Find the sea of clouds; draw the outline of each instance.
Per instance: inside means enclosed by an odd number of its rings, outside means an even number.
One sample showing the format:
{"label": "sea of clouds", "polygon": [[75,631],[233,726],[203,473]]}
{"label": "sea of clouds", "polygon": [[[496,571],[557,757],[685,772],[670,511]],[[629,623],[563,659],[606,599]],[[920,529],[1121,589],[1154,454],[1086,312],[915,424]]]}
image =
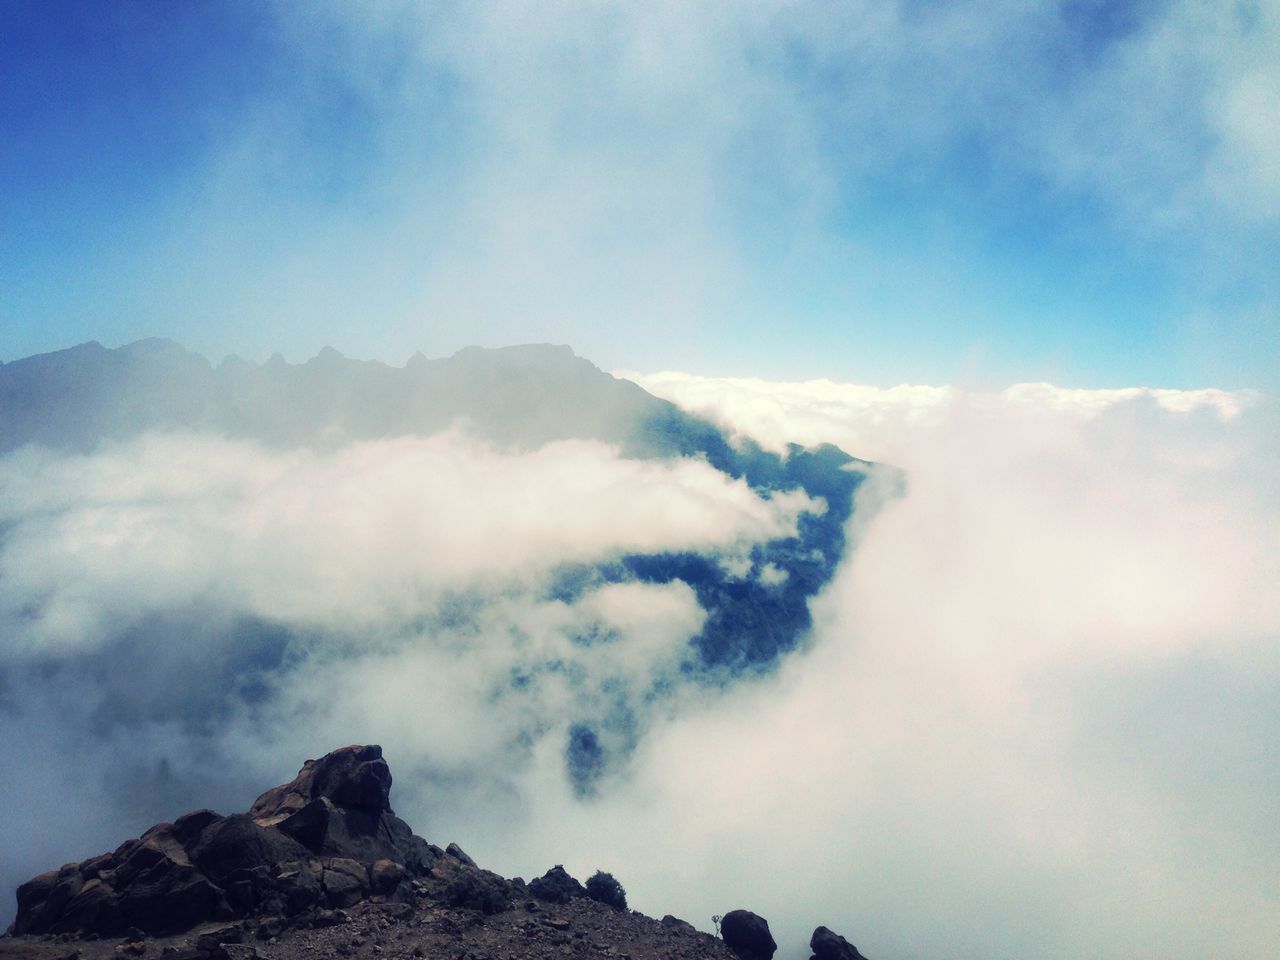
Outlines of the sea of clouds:
{"label": "sea of clouds", "polygon": [[[821,505],[798,492],[765,498],[700,461],[630,461],[605,444],[567,440],[522,453],[499,452],[459,431],[296,452],[196,435],[153,435],[72,455],[29,446],[0,458],[0,733],[8,776],[0,779],[0,878],[7,889],[40,870],[89,855],[197,805],[237,811],[311,757],[348,742],[381,742],[395,775],[394,808],[433,842],[458,841],[486,867],[529,877],[560,861],[581,877],[600,867],[622,879],[634,907],[712,927],[711,917],[741,905],[769,917],[785,960],[802,956],[814,925],[831,925],[872,957],[1261,957],[1280,937],[1280,755],[1280,458],[1276,404],[1262,395],[1218,392],[1070,391],[1037,384],[1003,391],[725,380],[655,373],[639,383],[768,446],[824,442],[904,469],[907,480],[873,470],[859,491],[846,558],[813,606],[813,634],[774,671],[714,684],[692,680],[680,664],[705,615],[685,584],[605,583],[569,597],[548,589],[565,565],[601,563],[633,551],[700,551],[731,569]],[[620,759],[585,797],[565,773],[565,736],[586,719]]]}

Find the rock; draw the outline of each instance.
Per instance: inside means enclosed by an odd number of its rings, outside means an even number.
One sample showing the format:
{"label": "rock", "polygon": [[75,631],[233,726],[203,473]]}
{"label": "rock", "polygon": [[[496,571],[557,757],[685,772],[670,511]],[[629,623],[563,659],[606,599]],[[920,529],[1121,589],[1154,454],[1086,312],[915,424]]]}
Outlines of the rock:
{"label": "rock", "polygon": [[824,926],[819,926],[813,932],[810,942],[810,948],[813,953],[813,960],[867,960],[858,950],[843,937],[836,934]]}
{"label": "rock", "polygon": [[372,863],[369,868],[370,885],[373,892],[383,895],[393,893],[408,873],[403,865],[386,858],[382,858]]}
{"label": "rock", "polygon": [[43,931],[36,927],[26,932],[85,932],[110,936],[120,929],[118,910],[119,897],[111,886],[103,879],[95,878],[87,881],[56,915],[46,918],[49,922],[43,925]]}
{"label": "rock", "polygon": [[169,832],[178,843],[185,849],[208,827],[223,818],[212,810],[200,809],[186,814],[178,818],[169,828]]}
{"label": "rock", "polygon": [[321,882],[322,868],[318,860],[309,859],[282,863],[274,879],[274,889],[282,901],[282,912],[291,916],[312,907],[319,902],[323,894]]}
{"label": "rock", "polygon": [[[328,798],[321,797],[310,801],[275,824],[279,830],[314,852],[322,851],[329,834],[330,822],[338,810]],[[258,822],[270,822],[269,819]]]}
{"label": "rock", "polygon": [[219,946],[227,944],[237,944],[243,942],[243,929],[237,925],[229,925],[200,935],[196,940],[196,949],[203,953],[211,953]]}
{"label": "rock", "polygon": [[391,812],[388,795],[393,780],[379,745],[352,745],[332,752],[318,760],[308,760],[292,782],[265,791],[250,808],[249,816],[265,825],[274,825],[318,798],[328,798],[335,806],[370,810],[376,812]]}
{"label": "rock", "polygon": [[12,931],[18,935],[36,932],[52,932],[52,923],[63,910],[67,902],[77,894],[84,883],[77,864],[69,864],[58,870],[52,870],[42,873],[20,885],[16,893],[18,910]]}
{"label": "rock", "polygon": [[353,905],[366,897],[370,889],[367,868],[358,861],[344,858],[329,858],[321,862],[322,868],[321,883],[324,893],[324,901],[328,907],[343,907]]}
{"label": "rock", "polygon": [[202,922],[228,916],[230,912],[223,891],[189,865],[176,865],[150,882],[133,882],[118,894],[118,923],[134,926],[150,933],[164,933],[186,929]]}
{"label": "rock", "polygon": [[562,865],[556,865],[542,876],[530,882],[528,887],[533,896],[546,902],[566,904],[572,897],[586,897],[587,893],[583,885],[565,871]]}
{"label": "rock", "polygon": [[410,872],[425,873],[441,854],[394,814],[388,802],[392,778],[379,746],[348,746],[317,760],[307,761],[292,782],[262,793],[248,814],[260,826],[275,827],[317,855],[356,859],[366,863],[385,858],[404,864]]}
{"label": "rock", "polygon": [[280,862],[300,859],[308,855],[307,849],[290,837],[277,830],[264,827],[246,815],[236,815],[219,819],[204,829],[193,842],[190,848],[190,860],[204,873],[216,882],[224,879],[237,870],[269,867]]}
{"label": "rock", "polygon": [[725,914],[721,921],[721,934],[724,941],[741,960],[771,960],[777,948],[765,919],[747,910],[737,909]]}
{"label": "rock", "polygon": [[458,844],[451,842],[445,850],[446,855],[468,866],[476,867],[477,865],[473,859],[465,853]]}
{"label": "rock", "polygon": [[511,908],[512,886],[503,878],[489,871],[477,869],[463,873],[452,881],[446,889],[444,899],[451,906],[474,910],[487,915],[502,912]]}

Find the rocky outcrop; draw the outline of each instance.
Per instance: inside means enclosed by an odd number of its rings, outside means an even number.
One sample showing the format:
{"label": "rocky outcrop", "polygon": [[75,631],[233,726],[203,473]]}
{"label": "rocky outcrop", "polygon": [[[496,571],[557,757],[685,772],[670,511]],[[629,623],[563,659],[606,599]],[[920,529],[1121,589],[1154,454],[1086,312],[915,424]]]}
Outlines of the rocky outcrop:
{"label": "rocky outcrop", "polygon": [[572,898],[587,898],[587,892],[581,883],[567,873],[562,865],[556,865],[542,876],[530,882],[529,889],[533,896],[540,900],[551,903],[567,903]]}
{"label": "rocky outcrop", "polygon": [[247,813],[225,816],[203,809],[159,825],[111,852],[37,876],[20,887],[13,933],[90,933],[112,935],[134,928],[152,934],[187,929],[202,922],[258,915],[290,916],[312,908],[341,908],[373,895],[392,896],[404,877],[424,874],[444,853],[416,835],[392,810],[388,801],[392,778],[379,746],[348,746],[305,764],[295,779],[262,794]]}
{"label": "rocky outcrop", "polygon": [[721,920],[721,933],[725,942],[741,960],[771,960],[778,946],[771,934],[766,919],[750,911],[739,909],[725,914]]}
{"label": "rocky outcrop", "polygon": [[810,948],[813,954],[812,960],[867,960],[845,937],[836,934],[825,926],[819,926],[813,932],[810,942]]}

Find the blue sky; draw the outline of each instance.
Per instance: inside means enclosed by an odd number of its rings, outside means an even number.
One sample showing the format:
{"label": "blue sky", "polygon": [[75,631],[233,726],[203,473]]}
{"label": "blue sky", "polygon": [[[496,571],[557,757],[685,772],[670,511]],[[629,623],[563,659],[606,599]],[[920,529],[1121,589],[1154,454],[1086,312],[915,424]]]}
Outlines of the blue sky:
{"label": "blue sky", "polygon": [[1071,386],[1272,387],[1280,352],[1280,11],[1270,2],[924,2],[689,4],[428,4],[88,3],[8,1],[0,16],[0,361],[96,339],[110,346],[158,334],[218,359],[228,353],[302,361],[329,344],[349,355],[401,362],[416,350],[439,356],[471,343],[566,342],[602,366],[791,378],[993,384],[1044,379]]}

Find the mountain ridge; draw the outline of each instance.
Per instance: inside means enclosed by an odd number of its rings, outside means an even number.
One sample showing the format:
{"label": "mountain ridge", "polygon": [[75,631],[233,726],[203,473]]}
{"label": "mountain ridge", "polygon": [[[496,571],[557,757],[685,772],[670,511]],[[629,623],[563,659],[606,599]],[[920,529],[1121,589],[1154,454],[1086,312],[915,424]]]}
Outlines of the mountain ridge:
{"label": "mountain ridge", "polygon": [[[710,438],[709,426],[632,383],[606,374],[564,345],[533,344],[496,348],[465,347],[446,359],[428,359],[418,352],[398,368],[375,360],[353,360],[328,346],[304,363],[289,364],[277,353],[261,364],[230,355],[217,364],[167,338],[148,338],[110,349],[95,341],[0,364],[0,452],[33,442],[64,449],[89,450],[101,439],[124,439],[149,430],[200,430],[282,446],[335,443],[397,435],[434,433],[461,419],[499,446],[528,447],[571,436],[621,444],[628,455],[679,455]],[[625,428],[637,421],[645,426],[638,434]],[[693,431],[683,444],[671,439]]]}

